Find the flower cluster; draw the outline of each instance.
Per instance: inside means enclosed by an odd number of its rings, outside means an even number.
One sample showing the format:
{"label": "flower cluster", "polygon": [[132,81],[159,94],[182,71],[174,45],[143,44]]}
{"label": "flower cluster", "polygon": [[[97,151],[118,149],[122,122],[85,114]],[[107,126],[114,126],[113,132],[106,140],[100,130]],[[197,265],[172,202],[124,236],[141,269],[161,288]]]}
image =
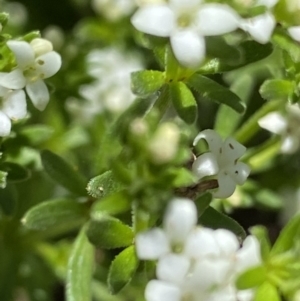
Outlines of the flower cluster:
{"label": "flower cluster", "polygon": [[259,244],[256,238],[248,235],[241,248],[236,236],[230,231],[223,229],[214,230],[197,226],[197,210],[195,205],[190,199],[178,198],[170,202],[163,221],[163,229],[157,228],[138,234],[136,238],[136,249],[138,258],[145,260],[158,260],[156,270],[157,279],[151,281],[146,285],[145,296],[147,301],[214,301],[219,300],[250,301],[254,294],[254,290],[239,291],[234,287],[237,276],[251,267],[259,265],[261,261]]}
{"label": "flower cluster", "polygon": [[120,113],[126,109],[133,101],[135,97],[130,88],[130,73],[142,69],[143,65],[139,56],[137,55],[124,55],[118,48],[108,48],[101,50],[93,50],[87,57],[88,74],[96,79],[90,84],[82,85],[79,90],[80,95],[87,101],[86,105],[72,99],[68,103],[68,108],[75,113],[79,115],[82,120],[90,120],[94,116],[105,110]]}
{"label": "flower cluster", "polygon": [[208,144],[210,151],[199,156],[192,165],[193,172],[200,181],[203,177],[216,175],[218,182],[218,189],[212,194],[218,198],[226,198],[233,194],[237,184],[242,185],[246,180],[250,173],[250,169],[248,165],[242,162],[238,162],[238,159],[246,152],[246,148],[234,139],[230,137],[223,141],[219,134],[212,130],[208,129],[199,133],[195,139],[193,144],[196,145],[200,139],[205,139]]}
{"label": "flower cluster", "polygon": [[[228,5],[224,4],[208,2],[201,0],[170,0],[166,2],[143,3],[132,18],[132,24],[140,31],[149,34],[162,37],[169,37],[174,54],[178,61],[183,65],[189,67],[198,67],[205,57],[205,36],[212,36],[221,35],[235,31],[237,29],[241,29],[248,33],[253,39],[260,43],[267,43],[270,39],[276,24],[275,18],[272,12],[273,7],[277,4],[278,0],[268,0],[246,1],[241,4],[250,6],[246,8],[265,6],[265,12],[254,17],[248,18],[242,18],[237,11]],[[289,28],[289,33],[295,40],[299,40],[299,26]]]}
{"label": "flower cluster", "polygon": [[293,104],[295,105],[290,105],[286,107],[286,116],[278,112],[272,112],[261,118],[258,123],[261,127],[275,134],[280,135],[282,139],[281,152],[283,153],[287,153],[291,154],[298,150],[300,145],[300,109],[298,104]]}
{"label": "flower cluster", "polygon": [[26,104],[26,97],[23,89],[24,87],[34,106],[40,110],[44,110],[50,98],[49,91],[43,80],[56,74],[61,66],[61,58],[59,54],[53,50],[52,44],[48,41],[44,39],[36,38],[29,43],[24,41],[19,41],[11,40],[6,43],[15,56],[17,65],[11,72],[0,72],[0,96],[2,100],[0,112],[0,136],[6,136],[10,134],[11,126],[11,120],[21,119],[25,117],[27,113]]}

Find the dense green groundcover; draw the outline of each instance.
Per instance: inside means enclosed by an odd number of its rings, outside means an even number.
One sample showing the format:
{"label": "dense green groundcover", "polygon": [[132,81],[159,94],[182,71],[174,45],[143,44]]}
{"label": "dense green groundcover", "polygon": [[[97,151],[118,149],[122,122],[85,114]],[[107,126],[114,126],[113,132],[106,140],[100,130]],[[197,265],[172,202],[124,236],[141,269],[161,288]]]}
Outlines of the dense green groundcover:
{"label": "dense green groundcover", "polygon": [[[163,301],[143,294],[148,281],[160,276],[155,274],[156,262],[141,260],[137,257],[136,243],[138,235],[151,228],[162,226],[164,213],[173,198],[189,198],[196,204],[199,224],[212,229],[228,229],[236,235],[240,243],[251,233],[260,244],[260,263],[242,272],[232,283],[236,291],[251,290],[252,297],[235,301],[298,301],[300,294],[300,214],[300,110],[298,106],[300,94],[300,6],[295,0],[266,1],[220,0],[202,1],[202,5],[228,5],[241,23],[223,34],[200,34],[206,47],[202,57],[196,57],[196,64],[186,63],[195,45],[187,44],[185,48],[176,48],[172,37],[178,25],[184,31],[191,26],[191,10],[184,11],[170,34],[152,34],[143,28],[152,21],[148,18],[143,25],[137,16],[146,5],[167,7],[170,1],[140,0],[115,1],[87,0],[22,0],[18,2],[0,0],[0,98],[0,301],[144,301]],[[51,96],[48,104],[36,90],[30,92],[28,85],[44,80]],[[34,57],[28,66],[20,63],[18,53],[27,56],[18,47],[33,47]],[[269,14],[272,21],[264,23],[255,34],[251,27],[255,18]],[[211,162],[214,155],[219,169],[212,173],[196,169],[196,162],[211,171],[211,165],[203,166],[203,162]],[[200,295],[194,298],[187,294],[177,301],[220,301]],[[14,115],[25,100],[26,85],[27,116]],[[235,151],[233,145],[241,149],[239,155],[224,155],[226,145]],[[221,196],[221,189],[227,189],[234,182],[234,194]],[[259,34],[265,32],[271,25],[269,37],[262,41]],[[14,104],[7,108],[13,94],[20,93]],[[25,81],[18,87],[16,70]],[[242,181],[236,174],[242,171],[246,173]],[[53,57],[48,62],[44,54],[50,52]],[[216,151],[215,142],[223,143],[221,148]],[[176,301],[167,296],[164,301]],[[195,137],[201,132],[208,136]],[[205,24],[216,25],[208,19]],[[209,288],[217,291],[217,285]]]}

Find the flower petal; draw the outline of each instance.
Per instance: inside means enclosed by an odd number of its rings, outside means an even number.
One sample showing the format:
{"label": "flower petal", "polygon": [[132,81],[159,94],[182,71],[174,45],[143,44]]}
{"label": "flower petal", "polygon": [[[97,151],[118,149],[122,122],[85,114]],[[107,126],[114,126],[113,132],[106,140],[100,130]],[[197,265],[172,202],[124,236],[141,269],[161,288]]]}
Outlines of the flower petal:
{"label": "flower petal", "polygon": [[16,41],[12,40],[7,42],[7,46],[11,49],[15,56],[19,68],[24,69],[28,66],[32,64],[33,64],[35,56],[34,57],[34,52],[29,43],[28,43],[24,41]]}
{"label": "flower petal", "polygon": [[24,88],[26,84],[26,80],[24,76],[22,71],[20,69],[16,69],[8,73],[0,72],[0,85],[6,88],[11,89],[20,89]]}
{"label": "flower petal", "polygon": [[156,270],[157,278],[161,280],[162,280],[176,284],[183,284],[184,280],[187,275],[188,271],[190,267],[190,259],[186,256],[178,254],[168,254],[159,259]]}
{"label": "flower petal", "polygon": [[172,33],[170,39],[172,48],[175,56],[180,63],[185,66],[190,67],[196,67],[203,61],[205,54],[205,41],[203,37],[199,35],[196,31],[190,30],[178,30]]}
{"label": "flower petal", "polygon": [[212,256],[215,257],[220,255],[220,250],[218,246],[218,244],[214,236],[214,230],[208,228],[198,227],[192,231],[187,237],[184,250],[184,253],[188,256],[194,259],[200,259],[208,256]]}
{"label": "flower petal", "polygon": [[11,119],[21,119],[25,117],[27,113],[27,109],[25,92],[22,90],[18,90],[14,91],[8,92],[7,97],[3,100],[2,107],[2,111]]}
{"label": "flower petal", "polygon": [[258,121],[259,126],[273,133],[278,134],[282,134],[287,128],[288,123],[286,119],[280,114],[276,112],[273,112],[266,115],[260,119]]}
{"label": "flower petal", "polygon": [[254,266],[261,264],[260,245],[256,237],[252,235],[250,235],[244,240],[242,248],[237,251],[236,256],[236,270],[239,274],[243,272],[247,269]]}
{"label": "flower petal", "polygon": [[300,26],[293,26],[291,27],[290,27],[287,29],[289,34],[295,41],[300,42]]}
{"label": "flower petal", "polygon": [[11,122],[9,118],[6,114],[1,111],[0,112],[0,136],[3,137],[8,136],[10,134],[11,128]]}
{"label": "flower petal", "polygon": [[250,301],[254,300],[255,292],[255,290],[253,289],[249,289],[245,290],[242,290],[238,291],[236,297],[237,295],[237,300],[242,301]]}
{"label": "flower petal", "polygon": [[219,168],[217,160],[214,154],[210,153],[205,153],[199,156],[194,162],[192,166],[192,170],[194,175],[199,179],[200,179],[206,176],[216,175],[219,171]]}
{"label": "flower petal", "polygon": [[168,236],[170,241],[175,244],[178,243],[183,243],[190,232],[195,226],[197,222],[197,209],[195,205],[191,200],[183,198],[174,198],[169,204],[167,208],[166,213],[164,217],[164,228]]}
{"label": "flower petal", "polygon": [[48,78],[52,76],[57,73],[60,68],[62,63],[61,58],[61,57],[57,52],[53,51],[51,51],[36,58],[36,68],[38,72],[42,75],[42,78]]}
{"label": "flower petal", "polygon": [[237,162],[235,161],[240,158],[246,151],[246,147],[241,144],[234,139],[235,138],[228,137],[224,142],[223,144],[221,153],[219,158],[219,162],[220,166],[224,166],[233,165]]}
{"label": "flower petal", "polygon": [[251,170],[249,166],[246,164],[242,162],[239,162],[232,166],[231,166],[228,168],[226,170],[231,177],[237,184],[241,185],[245,182],[249,175]]}
{"label": "flower petal", "polygon": [[147,33],[153,35],[164,37],[168,37],[175,26],[175,16],[173,12],[168,5],[164,4],[158,4],[156,5],[147,5],[140,8],[134,15],[131,20],[131,21],[135,28],[142,32]]}
{"label": "flower petal", "polygon": [[299,137],[290,135],[286,135],[288,136],[283,137],[282,141],[281,150],[282,153],[291,154],[295,152],[296,152],[299,147]]}
{"label": "flower petal", "polygon": [[136,237],[136,250],[137,256],[139,259],[146,260],[152,260],[157,259],[163,255],[167,254],[170,250],[169,243],[165,233],[162,229],[156,228],[153,229],[145,232],[138,233]]}
{"label": "flower petal", "polygon": [[48,89],[46,85],[43,80],[37,80],[36,82],[30,83],[26,85],[26,91],[33,104],[37,109],[41,111],[44,110],[49,101],[50,97]]}
{"label": "flower petal", "polygon": [[180,301],[181,299],[181,294],[180,290],[176,285],[170,284],[166,282],[157,280],[151,280],[147,285],[145,291],[145,297],[146,301]]}
{"label": "flower petal", "polygon": [[217,4],[206,4],[202,6],[197,15],[197,27],[200,33],[205,36],[210,36],[221,35],[233,31],[238,28],[240,18],[236,12],[227,5]]}
{"label": "flower petal", "polygon": [[267,7],[267,8],[271,8],[276,5],[279,0],[258,0],[256,3],[256,5],[263,5]]}
{"label": "flower petal", "polygon": [[210,150],[216,157],[219,156],[222,145],[223,144],[222,139],[219,134],[215,131],[210,129],[206,129],[206,130],[201,131],[196,137],[193,142],[194,147],[198,142],[201,139],[205,139],[208,144]]}
{"label": "flower petal", "polygon": [[240,22],[240,28],[247,32],[251,35],[253,39],[260,43],[264,44],[268,42],[269,42],[270,38],[275,27],[276,23],[275,19],[273,15],[269,13],[265,13],[265,14],[254,17]]}
{"label": "flower petal", "polygon": [[219,173],[218,178],[218,183],[219,187],[213,194],[214,197],[217,198],[226,198],[232,195],[235,190],[236,186],[236,183],[232,180],[230,176],[226,174],[227,173],[223,171]]}
{"label": "flower petal", "polygon": [[224,229],[218,229],[214,231],[214,236],[216,240],[222,254],[222,255],[229,256],[233,255],[239,248],[239,242],[237,238],[231,231]]}

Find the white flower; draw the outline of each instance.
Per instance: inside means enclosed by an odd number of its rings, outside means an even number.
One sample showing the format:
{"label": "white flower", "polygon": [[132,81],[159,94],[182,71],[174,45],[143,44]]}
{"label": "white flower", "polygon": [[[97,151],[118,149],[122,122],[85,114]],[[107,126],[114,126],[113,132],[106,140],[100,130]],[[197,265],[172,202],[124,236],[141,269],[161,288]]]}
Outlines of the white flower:
{"label": "white flower", "polygon": [[14,91],[0,86],[0,96],[1,100],[0,111],[0,137],[9,136],[11,129],[11,120],[16,120],[21,119],[25,117],[27,113],[26,106],[26,98],[25,94],[23,90],[16,90]]}
{"label": "white flower", "polygon": [[181,64],[190,67],[196,67],[201,63],[205,56],[205,36],[212,36],[224,34],[233,31],[238,27],[239,19],[238,15],[227,5],[213,3],[209,4],[204,4],[202,0],[187,0],[183,1],[177,0],[170,0],[169,3],[165,3],[151,4],[140,7],[132,18],[132,24],[139,30],[148,34],[164,37],[170,37],[171,46],[174,52],[175,56]]}
{"label": "white flower", "polygon": [[285,116],[280,113],[276,112],[272,112],[268,114],[259,120],[258,123],[261,127],[273,133],[280,135],[282,139],[281,152],[290,154],[295,152],[299,148],[300,144],[300,109],[297,103],[293,105],[290,105],[286,107],[287,116]]}
{"label": "white flower", "polygon": [[20,89],[25,87],[28,95],[37,109],[42,110],[45,108],[50,98],[48,89],[43,79],[53,76],[61,68],[61,58],[59,54],[52,50],[52,45],[49,41],[42,39],[33,39],[30,43],[23,41],[16,41],[12,40],[7,42],[7,46],[12,50],[16,58],[17,66],[14,70],[8,73],[0,73],[0,85],[9,89]]}
{"label": "white flower", "polygon": [[261,264],[259,243],[255,237],[249,235],[240,249],[237,237],[229,231],[224,229],[214,230],[196,226],[197,211],[194,204],[191,200],[178,198],[170,202],[164,218],[164,230],[157,228],[138,234],[136,238],[136,244],[137,256],[141,259],[158,259],[156,270],[157,279],[151,281],[146,285],[145,295],[146,301],[251,301],[255,290],[238,291],[235,287],[237,276],[249,268]]}
{"label": "white flower", "polygon": [[245,147],[232,138],[228,138],[223,142],[220,136],[215,131],[207,129],[199,133],[195,139],[193,144],[196,145],[200,139],[205,139],[208,144],[210,152],[204,153],[197,158],[193,164],[193,173],[200,179],[206,176],[210,176],[217,175],[217,178],[219,187],[215,193],[214,191],[214,196],[218,198],[226,198],[233,194],[236,184],[242,185],[246,180],[250,172],[249,166],[237,160],[245,153],[246,149]]}
{"label": "white flower", "polygon": [[295,41],[300,42],[300,26],[291,26],[293,27],[289,27],[288,30],[289,35],[295,40]]}
{"label": "white flower", "polygon": [[80,86],[79,91],[80,95],[87,101],[84,103],[72,100],[68,102],[68,109],[77,114],[82,120],[91,121],[92,117],[106,110],[117,113],[120,113],[129,107],[135,99],[135,97],[130,88],[130,73],[144,68],[142,62],[138,55],[130,54],[131,55],[125,54],[116,48],[107,48],[102,50],[94,50],[88,55],[87,60],[88,74],[95,78],[95,81],[90,84]]}
{"label": "white flower", "polygon": [[271,12],[272,7],[276,5],[279,0],[258,0],[256,3],[257,6],[263,5],[269,10],[263,14],[247,19],[241,20],[240,24],[240,28],[249,33],[254,40],[263,44],[268,43],[275,27],[276,23],[275,18]]}
{"label": "white flower", "polygon": [[122,17],[130,15],[133,11],[136,5],[134,0],[92,0],[92,6],[94,10],[98,13],[103,15],[109,19],[110,20],[114,21],[121,18]]}

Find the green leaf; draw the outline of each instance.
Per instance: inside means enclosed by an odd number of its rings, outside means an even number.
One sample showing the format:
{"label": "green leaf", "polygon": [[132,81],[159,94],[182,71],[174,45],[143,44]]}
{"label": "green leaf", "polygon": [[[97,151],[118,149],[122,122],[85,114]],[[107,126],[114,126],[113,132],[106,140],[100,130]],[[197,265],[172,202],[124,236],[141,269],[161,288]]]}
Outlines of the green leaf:
{"label": "green leaf", "polygon": [[270,253],[271,247],[271,243],[268,234],[268,230],[263,226],[253,226],[255,227],[251,227],[250,231],[252,235],[254,235],[258,240],[260,244],[261,258],[262,256],[263,261],[266,261],[268,258]]}
{"label": "green leaf", "polygon": [[197,208],[198,216],[199,218],[202,215],[209,206],[212,200],[213,199],[212,194],[207,192],[200,196],[195,200],[195,204]]}
{"label": "green leaf", "polygon": [[238,48],[241,52],[242,58],[241,62],[237,65],[228,64],[227,59],[215,58],[210,60],[198,70],[203,74],[208,74],[221,73],[233,70],[249,64],[263,59],[270,55],[273,51],[273,47],[271,43],[265,44],[261,44],[254,41],[245,41],[238,46]]}
{"label": "green leaf", "polygon": [[112,294],[117,294],[124,286],[130,282],[135,272],[138,265],[138,261],[135,254],[135,250],[134,246],[130,246],[117,255],[110,267],[108,277],[108,287]]}
{"label": "green leaf", "polygon": [[5,162],[0,165],[0,170],[8,173],[6,179],[10,182],[19,182],[27,180],[30,176],[30,175],[29,171],[22,166],[18,164],[10,162]]}
{"label": "green leaf", "polygon": [[91,179],[88,184],[87,187],[87,191],[92,197],[97,198],[104,197],[109,195],[122,189],[123,185],[116,181],[111,171],[107,171],[102,174]]}
{"label": "green leaf", "polygon": [[275,243],[271,251],[271,256],[273,256],[284,252],[290,250],[299,239],[300,235],[300,214],[298,214],[293,217],[283,229],[280,234]]}
{"label": "green leaf", "polygon": [[91,214],[92,219],[96,220],[104,214],[114,215],[130,211],[131,205],[131,198],[125,191],[121,191],[109,195],[94,203],[92,207]]}
{"label": "green leaf", "polygon": [[9,215],[13,215],[14,211],[15,212],[17,205],[18,198],[17,197],[17,192],[14,186],[9,185],[4,189],[0,189],[0,207],[3,211],[4,214]]}
{"label": "green leaf", "polygon": [[27,211],[22,220],[23,225],[28,228],[34,230],[54,230],[68,231],[81,225],[86,218],[86,205],[79,203],[72,199],[68,199],[60,198],[58,199],[48,200],[33,207]]}
{"label": "green leaf", "polygon": [[141,71],[131,72],[131,89],[133,93],[140,97],[145,97],[149,96],[160,89],[164,84],[165,80],[165,75],[163,72],[159,71],[147,70],[145,70]]}
{"label": "green leaf", "polygon": [[91,220],[88,227],[87,231],[87,235],[91,243],[98,247],[108,249],[124,247],[131,245],[133,241],[134,235],[132,230],[129,226],[124,224],[118,219],[105,214],[98,214],[96,220]]}
{"label": "green leaf", "polygon": [[188,79],[188,85],[194,89],[205,99],[217,102],[217,103],[224,104],[230,107],[239,113],[243,113],[245,109],[245,106],[239,97],[234,93],[227,88],[208,78],[198,73],[196,73]]}
{"label": "green leaf", "polygon": [[77,237],[70,256],[68,264],[68,270],[66,282],[66,297],[67,301],[88,301],[92,300],[91,291],[91,283],[93,271],[94,261],[94,248],[89,242],[86,236],[85,229],[84,227]]}
{"label": "green leaf", "polygon": [[254,199],[256,203],[270,209],[277,210],[281,209],[283,207],[284,203],[281,197],[277,194],[270,190],[266,189],[260,188],[260,190],[255,194]]}
{"label": "green leaf", "polygon": [[218,211],[212,207],[208,207],[200,217],[199,220],[201,225],[206,226],[215,229],[221,228],[230,230],[231,231],[237,235],[240,239],[244,239],[246,237],[246,233],[242,226],[240,225],[234,220],[228,216]]}
{"label": "green leaf", "polygon": [[54,132],[53,128],[47,125],[39,124],[34,124],[36,125],[31,125],[23,127],[20,131],[20,134],[26,138],[30,145],[38,145],[46,141],[52,136]]}
{"label": "green leaf", "polygon": [[237,278],[236,283],[236,287],[241,290],[252,288],[262,284],[267,278],[267,272],[265,267],[263,266],[255,266],[257,267],[252,267],[247,270],[244,272]]}
{"label": "green leaf", "polygon": [[0,189],[4,189],[6,187],[7,183],[7,177],[8,173],[4,171],[1,171],[0,169]]}
{"label": "green leaf", "polygon": [[295,85],[293,82],[286,80],[276,79],[272,79],[270,80],[266,80],[261,86],[259,90],[260,93],[263,98],[268,100],[272,100],[289,99],[294,91]]}
{"label": "green leaf", "polygon": [[177,113],[186,123],[190,124],[194,122],[196,118],[197,114],[197,104],[195,99],[192,93],[188,87],[182,82],[175,82],[170,84],[170,95],[175,109],[176,109]]}
{"label": "green leaf", "polygon": [[277,290],[275,286],[272,284],[268,282],[265,282],[257,289],[254,301],[267,301],[265,300],[272,301],[281,301],[281,299]]}
{"label": "green leaf", "polygon": [[43,150],[41,156],[42,162],[44,167],[46,171],[53,180],[64,187],[71,192],[78,195],[86,195],[86,189],[85,189],[87,181],[79,174],[75,167],[73,167],[68,163],[64,159],[48,150]]}
{"label": "green leaf", "polygon": [[296,63],[300,62],[300,49],[298,43],[295,42],[292,38],[288,36],[284,30],[277,30],[273,33],[272,37],[272,41],[278,46],[282,49],[288,52],[288,53],[294,62]]}

